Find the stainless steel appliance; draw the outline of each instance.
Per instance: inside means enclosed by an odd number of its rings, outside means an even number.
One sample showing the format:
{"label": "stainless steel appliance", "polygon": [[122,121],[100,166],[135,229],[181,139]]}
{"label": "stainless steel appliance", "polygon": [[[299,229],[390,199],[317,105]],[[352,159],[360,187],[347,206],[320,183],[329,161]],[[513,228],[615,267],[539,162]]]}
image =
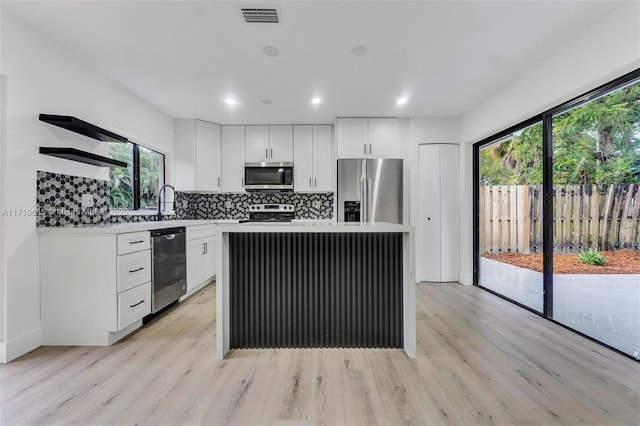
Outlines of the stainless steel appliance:
{"label": "stainless steel appliance", "polygon": [[240,220],[241,223],[246,222],[289,222],[295,217],[295,209],[293,205],[287,204],[255,204],[249,206],[248,209],[249,219]]}
{"label": "stainless steel appliance", "polygon": [[268,192],[284,192],[293,191],[293,163],[289,162],[273,163],[262,162],[260,163],[245,163],[244,187],[246,191],[251,192],[259,191]]}
{"label": "stainless steel appliance", "polygon": [[151,232],[153,265],[152,266],[152,307],[151,312],[155,313],[177,300],[186,293],[186,238],[185,227],[176,227],[149,231]]}
{"label": "stainless steel appliance", "polygon": [[402,199],[403,185],[403,159],[339,159],[338,164],[338,220],[346,222],[379,222],[402,223],[403,217]]}

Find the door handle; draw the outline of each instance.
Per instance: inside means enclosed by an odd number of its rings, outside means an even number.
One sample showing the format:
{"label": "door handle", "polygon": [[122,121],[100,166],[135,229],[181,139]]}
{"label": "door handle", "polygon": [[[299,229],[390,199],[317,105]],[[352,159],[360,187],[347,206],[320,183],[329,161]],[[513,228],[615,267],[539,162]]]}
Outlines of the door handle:
{"label": "door handle", "polygon": [[265,148],[265,158],[269,159],[268,158],[268,150],[269,149]]}
{"label": "door handle", "polygon": [[271,154],[271,160],[273,157],[273,149],[270,150]]}
{"label": "door handle", "polygon": [[129,270],[129,273],[133,273],[138,272],[144,269],[144,267],[141,267],[133,270]]}
{"label": "door handle", "polygon": [[364,154],[366,155],[367,152],[366,143],[364,145]]}
{"label": "door handle", "polygon": [[372,152],[372,145],[370,142],[369,147],[369,154],[373,153]]}
{"label": "door handle", "polygon": [[145,300],[141,300],[141,301],[135,304],[131,305],[130,304],[130,308],[136,307],[137,306],[145,302]]}
{"label": "door handle", "polygon": [[314,178],[314,187],[317,187],[317,178]]}
{"label": "door handle", "polygon": [[310,188],[312,188],[312,179],[310,176],[309,180]]}
{"label": "door handle", "polygon": [[220,187],[221,181],[220,177],[217,178],[218,183],[218,187]]}

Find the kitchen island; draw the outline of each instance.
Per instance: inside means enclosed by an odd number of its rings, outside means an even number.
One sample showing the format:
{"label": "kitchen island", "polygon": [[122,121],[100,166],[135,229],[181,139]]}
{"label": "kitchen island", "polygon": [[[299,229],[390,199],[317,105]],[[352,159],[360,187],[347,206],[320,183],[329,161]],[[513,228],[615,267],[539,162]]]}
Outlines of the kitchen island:
{"label": "kitchen island", "polygon": [[370,348],[401,348],[413,359],[416,351],[414,227],[387,223],[363,223],[302,222],[298,223],[252,223],[219,225],[217,243],[217,357],[222,360],[229,350],[245,348],[309,348],[332,347]]}

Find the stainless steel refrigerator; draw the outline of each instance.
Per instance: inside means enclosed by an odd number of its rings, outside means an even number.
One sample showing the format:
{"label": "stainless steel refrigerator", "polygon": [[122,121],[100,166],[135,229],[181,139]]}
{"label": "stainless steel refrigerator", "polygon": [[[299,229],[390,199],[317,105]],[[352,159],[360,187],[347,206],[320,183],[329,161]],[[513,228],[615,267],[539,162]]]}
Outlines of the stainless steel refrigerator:
{"label": "stainless steel refrigerator", "polygon": [[339,159],[338,164],[338,221],[345,222],[379,222],[402,223],[403,217],[402,205],[403,181],[403,159]]}

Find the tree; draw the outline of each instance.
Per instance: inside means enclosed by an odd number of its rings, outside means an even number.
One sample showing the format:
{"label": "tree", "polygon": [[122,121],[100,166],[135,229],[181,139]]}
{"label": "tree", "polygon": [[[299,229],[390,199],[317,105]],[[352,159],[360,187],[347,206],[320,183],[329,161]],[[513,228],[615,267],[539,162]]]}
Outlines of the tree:
{"label": "tree", "polygon": [[[635,83],[561,114],[554,116],[552,126],[554,184],[616,184],[626,182],[638,182],[640,177],[640,83]],[[481,182],[485,184],[542,184],[542,124],[537,123],[501,143],[482,150],[480,161]]]}

